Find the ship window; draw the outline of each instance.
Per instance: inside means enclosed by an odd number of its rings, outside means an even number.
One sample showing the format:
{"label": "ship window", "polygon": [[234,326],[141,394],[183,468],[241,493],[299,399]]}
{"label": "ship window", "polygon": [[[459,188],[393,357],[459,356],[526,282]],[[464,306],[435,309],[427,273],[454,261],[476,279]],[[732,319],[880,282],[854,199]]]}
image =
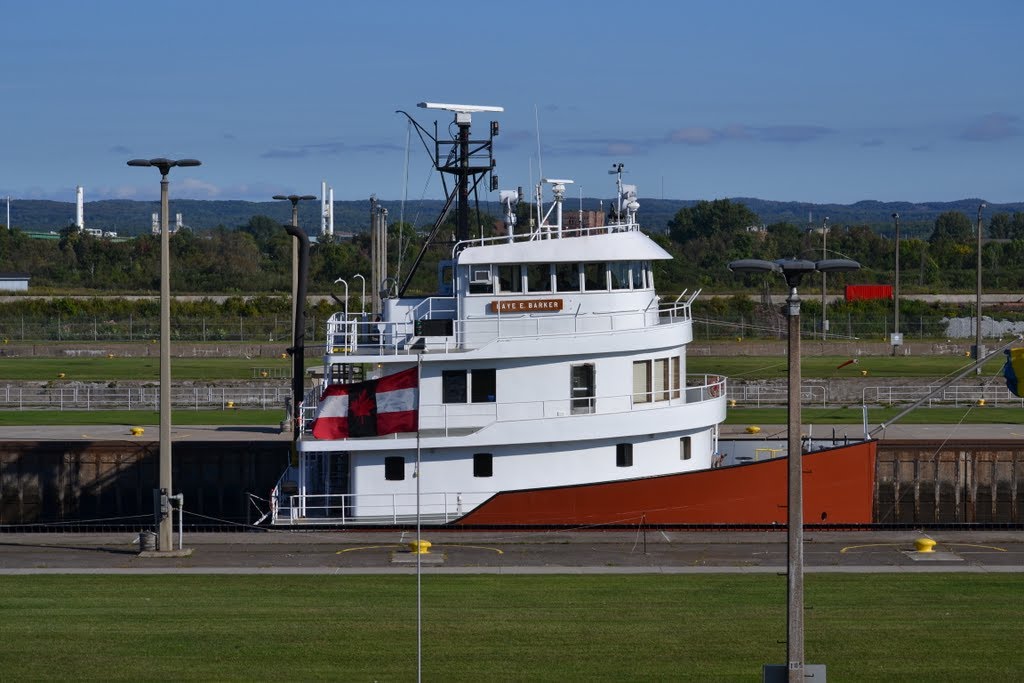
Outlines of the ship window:
{"label": "ship window", "polygon": [[629,266],[628,262],[612,262],[608,264],[612,289],[617,290],[630,289]]}
{"label": "ship window", "polygon": [[389,481],[399,481],[405,479],[405,461],[403,457],[399,456],[389,456],[384,458],[385,479]]}
{"label": "ship window", "polygon": [[644,262],[643,269],[646,275],[646,284],[647,288],[653,289],[655,287],[654,283],[653,270],[652,266],[650,262]]}
{"label": "ship window", "polygon": [[634,361],[633,366],[633,403],[649,403],[652,399],[651,388],[650,361]]}
{"label": "ship window", "polygon": [[522,292],[523,286],[520,267],[517,263],[516,265],[500,265],[497,267],[498,275],[498,292]]}
{"label": "ship window", "polygon": [[442,395],[444,403],[465,403],[467,399],[467,378],[465,370],[447,370],[442,372]]}
{"label": "ship window", "polygon": [[654,401],[663,401],[668,400],[669,372],[668,358],[654,359],[652,377],[653,381]]}
{"label": "ship window", "polygon": [[587,291],[596,291],[607,290],[605,263],[586,263],[583,265],[584,279],[584,289]]}
{"label": "ship window", "polygon": [[691,437],[680,437],[680,460],[690,460],[692,456]]}
{"label": "ship window", "polygon": [[632,288],[638,290],[644,288],[643,267],[641,262],[631,262],[630,266],[632,281]]}
{"label": "ship window", "polygon": [[489,294],[493,293],[493,289],[491,271],[491,265],[471,265],[469,268],[469,293],[474,294]]}
{"label": "ship window", "polygon": [[531,264],[526,266],[527,278],[527,287],[529,292],[548,292],[552,291],[551,282],[550,264]]}
{"label": "ship window", "polygon": [[478,403],[488,402],[492,403],[496,401],[496,372],[494,368],[488,369],[475,369],[471,371],[471,402]]}
{"label": "ship window", "polygon": [[620,443],[616,445],[616,467],[633,467],[633,445],[629,443]]}
{"label": "ship window", "polygon": [[578,270],[578,264],[572,263],[558,263],[555,269],[556,285],[557,291],[564,292],[575,292],[580,290]]}
{"label": "ship window", "polygon": [[681,359],[679,355],[671,358],[672,371],[671,382],[671,398],[676,399],[680,398],[681,382]]}
{"label": "ship window", "polygon": [[473,477],[491,477],[493,474],[493,455],[490,453],[475,453],[473,456]]}
{"label": "ship window", "polygon": [[593,364],[571,365],[571,414],[587,414],[595,412],[595,368]]}

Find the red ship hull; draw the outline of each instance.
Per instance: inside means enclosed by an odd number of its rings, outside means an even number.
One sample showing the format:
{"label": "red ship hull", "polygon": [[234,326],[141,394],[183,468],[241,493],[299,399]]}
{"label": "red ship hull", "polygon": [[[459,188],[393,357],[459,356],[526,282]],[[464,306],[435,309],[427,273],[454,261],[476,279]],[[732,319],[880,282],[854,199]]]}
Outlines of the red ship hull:
{"label": "red ship hull", "polygon": [[[497,494],[457,521],[456,525],[491,526],[526,525],[603,525],[647,523],[660,525],[787,524],[787,458],[777,458],[729,467],[633,480],[503,492]],[[803,455],[804,524],[870,524],[872,519],[877,442],[873,440],[826,449]]]}

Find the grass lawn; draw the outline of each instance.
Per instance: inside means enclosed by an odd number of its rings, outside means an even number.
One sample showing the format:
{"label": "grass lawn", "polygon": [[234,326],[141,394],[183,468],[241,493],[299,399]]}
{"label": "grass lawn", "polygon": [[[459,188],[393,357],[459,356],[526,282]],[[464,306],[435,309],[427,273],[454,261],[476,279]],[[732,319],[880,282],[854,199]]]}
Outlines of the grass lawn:
{"label": "grass lawn", "polygon": [[[54,576],[5,576],[0,598],[0,676],[5,680],[352,680],[359,681],[414,680],[416,675],[415,577],[411,576]],[[423,581],[423,677],[433,681],[574,680],[760,680],[762,664],[785,661],[785,577],[739,574],[702,576],[424,576]],[[1024,576],[1009,574],[941,574],[808,575],[806,579],[806,661],[827,664],[829,677],[841,681],[944,680],[967,681],[1015,681],[1024,669],[1024,624],[1019,617]]]}
{"label": "grass lawn", "polygon": [[[21,381],[80,381],[159,380],[159,357],[155,355],[151,357],[113,358],[4,358],[0,364],[0,380]],[[813,356],[803,355],[801,370],[804,378],[860,378],[865,370],[870,377],[922,377],[941,378],[967,367],[971,360],[960,356],[932,356],[922,357],[900,356],[862,356],[857,363],[838,369],[839,365],[851,359],[843,356]],[[280,372],[290,372],[291,360],[276,358],[171,358],[172,377],[176,380],[244,380],[261,379],[260,370],[267,370],[270,377]],[[787,371],[785,356],[692,356],[687,357],[687,372],[691,374],[717,374],[736,379],[760,379],[785,378]],[[1001,355],[985,364],[982,375],[986,377],[1000,373],[1004,360]],[[322,359],[316,354],[307,354],[306,368],[319,367]]]}

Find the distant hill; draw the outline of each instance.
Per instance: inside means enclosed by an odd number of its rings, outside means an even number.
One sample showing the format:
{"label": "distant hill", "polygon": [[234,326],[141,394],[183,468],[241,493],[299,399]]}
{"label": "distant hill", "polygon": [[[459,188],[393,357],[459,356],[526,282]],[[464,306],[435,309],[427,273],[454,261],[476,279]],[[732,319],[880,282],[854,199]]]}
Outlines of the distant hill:
{"label": "distant hill", "polygon": [[[884,233],[892,229],[892,213],[899,213],[901,229],[907,235],[926,235],[930,233],[936,217],[945,211],[961,211],[974,221],[980,199],[967,199],[951,202],[932,202],[920,203],[863,201],[848,205],[774,201],[739,197],[730,200],[745,204],[766,224],[784,221],[799,225],[807,224],[810,216],[817,226],[827,216],[831,225],[868,225]],[[171,221],[178,212],[182,213],[184,224],[197,231],[222,225],[231,229],[246,224],[252,216],[263,215],[282,222],[290,221],[291,205],[284,201],[253,202],[236,200],[177,200],[171,199]],[[117,232],[121,235],[135,235],[151,232],[151,214],[159,211],[159,201],[101,200],[85,203],[85,227]],[[14,226],[28,232],[58,231],[74,221],[75,203],[40,200],[11,200],[11,221]],[[664,231],[669,221],[682,208],[694,205],[697,200],[673,200],[640,198],[640,220],[651,231]],[[368,229],[370,204],[368,199],[359,201],[335,201],[335,232],[362,231]],[[418,226],[431,224],[444,204],[439,200],[419,200],[405,203],[404,219]],[[300,202],[299,223],[311,234],[319,232],[319,201]],[[1024,202],[989,205],[984,212],[986,217],[999,213],[1024,212]],[[399,220],[402,209],[401,202],[382,200],[392,222]],[[581,202],[585,210],[595,210],[609,205],[608,200],[586,198]],[[501,206],[494,202],[481,202],[481,209],[497,217],[502,215]],[[580,206],[579,200],[566,201],[566,210],[573,210]]]}

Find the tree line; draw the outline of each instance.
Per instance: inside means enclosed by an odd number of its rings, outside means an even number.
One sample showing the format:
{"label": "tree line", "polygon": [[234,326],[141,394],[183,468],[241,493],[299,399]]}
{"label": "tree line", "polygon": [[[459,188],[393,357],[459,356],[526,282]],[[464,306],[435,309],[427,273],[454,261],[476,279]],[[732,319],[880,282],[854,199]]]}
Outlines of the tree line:
{"label": "tree line", "polygon": [[[810,229],[787,222],[765,224],[742,202],[724,199],[697,203],[679,210],[668,223],[668,231],[651,236],[675,258],[655,264],[659,290],[665,293],[700,288],[707,292],[741,292],[760,282],[752,276],[731,274],[726,265],[732,260],[744,258],[851,258],[861,263],[862,271],[828,279],[832,292],[846,283],[893,283],[896,240],[866,225],[832,225]],[[18,229],[0,229],[0,271],[29,273],[31,291],[47,294],[152,294],[159,290],[160,236],[144,235],[123,241],[98,238],[68,226],[54,239],[34,239]],[[279,295],[290,293],[292,239],[276,219],[254,215],[245,225],[199,230],[182,229],[170,237],[171,287],[174,294]],[[976,267],[976,224],[961,211],[951,211],[938,215],[929,238],[905,237],[900,240],[901,288],[906,292],[969,292],[974,290]],[[1024,291],[1024,213],[996,213],[983,226],[983,285],[987,291]],[[370,295],[370,239],[364,231],[348,239],[322,237],[310,248],[309,293],[340,293],[334,280],[364,274]],[[403,279],[423,239],[407,224],[395,222],[389,226],[389,273]],[[409,292],[432,293],[437,261],[450,255],[450,246],[442,245],[427,253]],[[483,212],[475,221],[487,235],[502,231],[498,219]],[[451,235],[447,226],[440,234]]]}

